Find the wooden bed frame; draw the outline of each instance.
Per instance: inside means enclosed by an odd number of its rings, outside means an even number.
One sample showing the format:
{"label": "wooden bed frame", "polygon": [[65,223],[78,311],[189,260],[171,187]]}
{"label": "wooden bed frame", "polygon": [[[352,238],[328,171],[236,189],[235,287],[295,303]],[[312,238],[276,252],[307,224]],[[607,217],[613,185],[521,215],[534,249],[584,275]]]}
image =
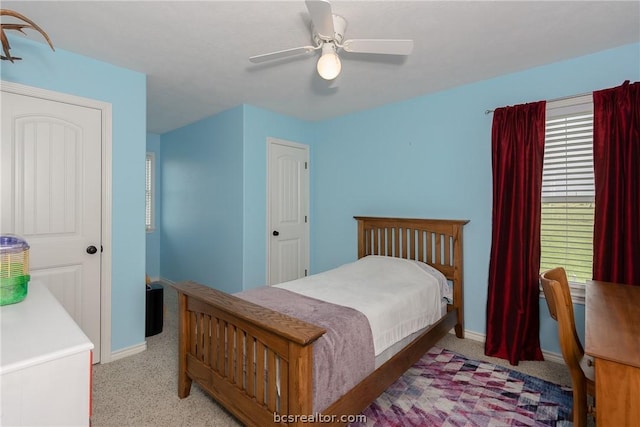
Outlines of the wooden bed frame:
{"label": "wooden bed frame", "polygon": [[320,414],[313,412],[313,342],[324,334],[324,329],[241,299],[235,296],[192,282],[174,284],[178,294],[179,316],[179,364],[178,393],[180,398],[188,397],[193,380],[245,425],[346,425],[349,417],[359,414],[439,340],[453,328],[459,338],[463,338],[463,300],[462,227],[469,221],[455,220],[355,217],[358,223],[358,259],[367,255],[383,255],[420,260],[438,268],[453,284],[453,303],[448,305],[447,314],[398,353],[378,368]]}

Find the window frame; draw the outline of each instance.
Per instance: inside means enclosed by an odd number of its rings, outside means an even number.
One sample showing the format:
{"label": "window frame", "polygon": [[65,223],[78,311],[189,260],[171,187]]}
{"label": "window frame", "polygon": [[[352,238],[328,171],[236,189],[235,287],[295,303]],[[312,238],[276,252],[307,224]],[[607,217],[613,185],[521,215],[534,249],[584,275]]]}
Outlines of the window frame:
{"label": "window frame", "polygon": [[[551,119],[573,114],[579,114],[587,112],[593,113],[593,98],[592,94],[587,94],[573,97],[560,99],[555,101],[547,101],[545,124],[545,135],[546,133],[546,122]],[[573,303],[585,304],[585,293],[586,288],[585,283],[573,282],[569,279],[569,285]],[[541,296],[544,297],[541,286],[540,288]]]}
{"label": "window frame", "polygon": [[155,231],[155,173],[156,165],[154,152],[147,152],[145,162],[145,232],[151,232]]}

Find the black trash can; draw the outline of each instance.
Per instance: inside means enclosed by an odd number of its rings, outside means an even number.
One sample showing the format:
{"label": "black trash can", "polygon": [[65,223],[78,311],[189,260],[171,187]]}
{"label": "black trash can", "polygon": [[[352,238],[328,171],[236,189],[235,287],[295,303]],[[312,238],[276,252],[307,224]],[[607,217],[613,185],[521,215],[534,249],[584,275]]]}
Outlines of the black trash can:
{"label": "black trash can", "polygon": [[153,336],[162,332],[163,326],[163,309],[164,305],[163,300],[163,286],[156,281],[146,285],[146,318],[145,337]]}

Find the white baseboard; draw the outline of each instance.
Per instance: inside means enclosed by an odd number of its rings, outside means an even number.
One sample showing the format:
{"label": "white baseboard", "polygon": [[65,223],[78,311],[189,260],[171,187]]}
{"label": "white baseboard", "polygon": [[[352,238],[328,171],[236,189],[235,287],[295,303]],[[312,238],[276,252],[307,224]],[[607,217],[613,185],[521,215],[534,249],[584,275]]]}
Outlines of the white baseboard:
{"label": "white baseboard", "polygon": [[145,342],[116,351],[111,353],[111,357],[110,362],[111,362],[140,353],[146,351],[147,347],[146,340]]}
{"label": "white baseboard", "polygon": [[[145,342],[129,347],[116,351],[111,353],[111,359],[107,362],[110,362],[137,354],[146,351],[147,347],[146,340]],[[159,277],[150,278],[150,282],[159,282],[164,285],[169,285],[173,284],[173,281],[163,278]]]}
{"label": "white baseboard", "polygon": [[[555,363],[566,364],[561,354],[553,352],[546,351],[542,351],[545,360],[555,362]],[[464,329],[465,338],[484,343],[487,335]],[[450,333],[455,333],[453,329]]]}
{"label": "white baseboard", "polygon": [[465,338],[484,343],[485,341],[485,335],[473,331],[467,330],[465,329],[464,333]]}
{"label": "white baseboard", "polygon": [[558,353],[545,351],[543,350],[542,352],[545,359],[546,360],[562,364],[566,364],[561,354]]}

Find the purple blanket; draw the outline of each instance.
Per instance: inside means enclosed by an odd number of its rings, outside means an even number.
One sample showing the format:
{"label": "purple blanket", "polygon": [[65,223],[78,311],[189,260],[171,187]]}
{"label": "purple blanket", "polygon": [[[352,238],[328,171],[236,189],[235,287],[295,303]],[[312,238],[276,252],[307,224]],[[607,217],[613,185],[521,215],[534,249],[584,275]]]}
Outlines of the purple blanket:
{"label": "purple blanket", "polygon": [[240,298],[324,328],[327,332],[314,343],[313,354],[313,385],[314,395],[313,404],[314,412],[321,412],[374,370],[375,360],[372,333],[366,316],[355,309],[329,303],[274,287],[263,287],[241,292],[234,295]]}

